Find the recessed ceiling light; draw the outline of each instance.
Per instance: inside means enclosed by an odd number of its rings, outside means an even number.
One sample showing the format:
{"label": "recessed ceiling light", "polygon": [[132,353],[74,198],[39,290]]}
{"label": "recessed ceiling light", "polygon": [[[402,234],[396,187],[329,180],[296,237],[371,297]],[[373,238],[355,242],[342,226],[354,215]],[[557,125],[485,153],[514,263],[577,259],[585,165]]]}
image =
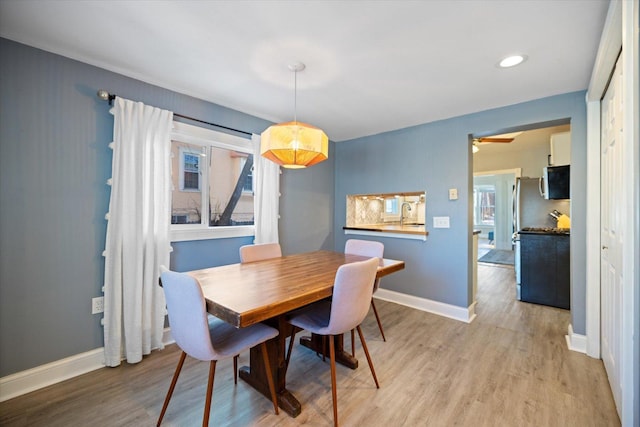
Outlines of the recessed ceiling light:
{"label": "recessed ceiling light", "polygon": [[505,58],[500,61],[498,65],[501,68],[507,68],[515,66],[520,64],[526,60],[528,56],[524,55],[513,55]]}

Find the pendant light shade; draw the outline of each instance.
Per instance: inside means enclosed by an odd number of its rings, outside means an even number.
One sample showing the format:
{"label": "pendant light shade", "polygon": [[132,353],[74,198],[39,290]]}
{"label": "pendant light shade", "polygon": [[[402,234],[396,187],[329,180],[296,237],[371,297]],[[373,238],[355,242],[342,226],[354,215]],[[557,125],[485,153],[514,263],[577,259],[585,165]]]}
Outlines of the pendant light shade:
{"label": "pendant light shade", "polygon": [[301,62],[289,66],[290,70],[296,73],[294,92],[294,121],[272,125],[261,134],[261,155],[266,158],[286,168],[305,168],[321,162],[328,158],[328,137],[321,129],[296,120],[297,71],[301,71],[306,67]]}
{"label": "pendant light shade", "polygon": [[304,123],[292,121],[271,126],[264,131],[261,136],[261,155],[266,158],[286,168],[302,168],[314,165],[328,159],[328,137],[321,129]]}

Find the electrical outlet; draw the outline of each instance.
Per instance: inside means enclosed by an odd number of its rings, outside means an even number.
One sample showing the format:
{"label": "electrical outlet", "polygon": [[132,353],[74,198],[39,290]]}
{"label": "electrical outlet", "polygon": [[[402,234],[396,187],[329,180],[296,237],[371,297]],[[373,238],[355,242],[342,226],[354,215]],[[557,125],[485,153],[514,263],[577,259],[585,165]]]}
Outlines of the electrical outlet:
{"label": "electrical outlet", "polygon": [[102,296],[98,297],[92,298],[92,314],[96,314],[103,313],[104,311],[104,297]]}

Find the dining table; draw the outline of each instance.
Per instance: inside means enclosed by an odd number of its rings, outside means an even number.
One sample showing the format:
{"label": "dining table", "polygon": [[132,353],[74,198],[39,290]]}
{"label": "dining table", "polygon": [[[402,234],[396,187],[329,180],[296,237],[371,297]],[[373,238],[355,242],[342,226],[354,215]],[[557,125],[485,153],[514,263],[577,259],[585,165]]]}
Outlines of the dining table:
{"label": "dining table", "polygon": [[[276,390],[279,407],[294,418],[301,413],[301,404],[286,388],[286,366],[285,362],[286,340],[291,334],[291,327],[286,320],[287,314],[315,302],[331,297],[336,273],[341,265],[365,260],[369,257],[324,250],[319,250],[248,263],[231,264],[186,272],[198,281],[202,288],[208,313],[221,319],[238,328],[246,327],[261,322],[277,328],[280,334],[267,342],[267,350]],[[250,349],[249,366],[241,367],[239,377],[270,399],[270,394],[260,346]],[[354,369],[358,366],[357,359],[344,350],[343,339],[341,335],[335,337],[337,362]],[[378,265],[377,279],[403,269],[405,265],[403,261],[383,258]],[[301,337],[301,344],[319,353],[328,354],[328,347],[319,336]]]}

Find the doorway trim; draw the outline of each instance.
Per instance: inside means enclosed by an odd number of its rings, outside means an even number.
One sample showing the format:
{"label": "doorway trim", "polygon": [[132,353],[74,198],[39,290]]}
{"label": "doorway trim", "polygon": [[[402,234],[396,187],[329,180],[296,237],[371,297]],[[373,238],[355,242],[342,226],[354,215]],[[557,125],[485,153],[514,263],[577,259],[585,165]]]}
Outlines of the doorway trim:
{"label": "doorway trim", "polygon": [[624,95],[623,150],[625,154],[625,163],[623,167],[623,180],[630,184],[625,189],[625,199],[631,201],[626,207],[624,225],[623,275],[624,279],[621,342],[621,363],[622,393],[620,413],[622,425],[636,425],[640,419],[637,391],[639,367],[637,338],[639,328],[637,324],[639,308],[637,289],[640,283],[637,261],[640,250],[638,239],[640,225],[637,221],[640,208],[638,177],[640,173],[640,165],[638,148],[639,134],[637,115],[639,108],[639,47],[638,34],[640,6],[637,1],[611,1],[586,97],[587,115],[587,230],[586,319],[586,352],[590,357],[600,358],[600,189],[600,101],[604,94],[618,55],[622,48],[623,74],[622,82]]}
{"label": "doorway trim", "polygon": [[516,175],[516,178],[521,177],[522,169],[523,168],[514,168],[512,169],[508,169],[489,171],[473,172],[473,176],[494,175],[506,174],[510,174],[512,173]]}

